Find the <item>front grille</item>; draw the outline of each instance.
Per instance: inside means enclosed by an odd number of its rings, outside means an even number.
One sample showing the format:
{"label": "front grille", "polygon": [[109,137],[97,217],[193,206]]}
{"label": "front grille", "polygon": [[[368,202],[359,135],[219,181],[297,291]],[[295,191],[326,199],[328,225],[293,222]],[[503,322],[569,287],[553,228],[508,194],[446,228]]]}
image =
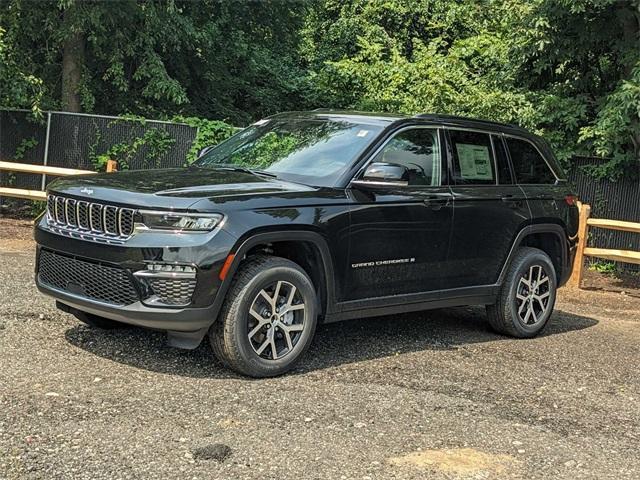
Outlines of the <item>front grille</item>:
{"label": "front grille", "polygon": [[133,234],[135,209],[124,208],[92,202],[82,201],[56,195],[48,195],[47,202],[47,212],[49,222],[61,229],[73,232],[86,233],[93,235],[99,235],[123,240],[128,238]]}
{"label": "front grille", "polygon": [[190,278],[171,279],[167,278],[150,278],[148,282],[153,292],[162,303],[169,305],[186,305],[190,303],[196,284],[196,278]]}
{"label": "front grille", "polygon": [[128,272],[120,268],[109,266],[51,252],[46,250],[42,250],[39,257],[38,272],[38,278],[40,283],[66,292],[106,303],[117,305],[128,305],[138,300],[138,295]]}

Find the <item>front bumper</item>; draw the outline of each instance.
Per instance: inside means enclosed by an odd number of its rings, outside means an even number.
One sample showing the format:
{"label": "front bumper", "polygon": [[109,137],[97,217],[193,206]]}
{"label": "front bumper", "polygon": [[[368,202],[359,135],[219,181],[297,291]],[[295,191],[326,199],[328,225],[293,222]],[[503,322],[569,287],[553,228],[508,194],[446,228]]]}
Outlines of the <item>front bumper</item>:
{"label": "front bumper", "polygon": [[[218,295],[221,284],[218,275],[228,254],[236,243],[236,238],[222,229],[206,234],[193,235],[145,232],[120,245],[112,245],[66,237],[48,229],[45,221],[40,221],[35,228],[35,238],[38,245],[36,264],[36,285],[41,292],[54,298],[68,311],[78,310],[121,322],[148,328],[168,331],[179,337],[181,333],[205,332],[216,319],[222,302]],[[40,261],[43,251],[124,271],[139,294],[126,305],[112,303],[82,294],[86,289],[70,280],[65,289],[42,280],[40,273]],[[189,303],[185,306],[169,306],[155,303],[145,296],[145,278],[133,274],[146,270],[151,263],[191,265],[196,268],[195,278],[196,284]]]}

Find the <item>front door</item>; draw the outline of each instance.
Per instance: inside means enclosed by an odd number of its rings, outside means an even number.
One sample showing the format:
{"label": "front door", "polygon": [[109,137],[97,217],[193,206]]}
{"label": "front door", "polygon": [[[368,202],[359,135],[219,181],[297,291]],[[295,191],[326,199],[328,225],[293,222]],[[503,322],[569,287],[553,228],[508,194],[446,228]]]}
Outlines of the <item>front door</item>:
{"label": "front door", "polygon": [[470,287],[495,284],[517,235],[529,223],[530,215],[524,192],[513,180],[502,136],[473,131],[450,129],[448,133],[448,149],[452,166],[452,189],[456,206],[449,262],[451,267],[446,283],[452,288]]}
{"label": "front door", "polygon": [[453,215],[453,205],[451,192],[448,186],[443,186],[443,177],[442,134],[436,128],[410,127],[400,131],[385,143],[371,161],[401,165],[409,171],[409,180],[406,186],[386,186],[361,188],[352,187],[350,191],[354,204],[351,210],[349,241],[349,260],[346,279],[346,300],[357,300],[432,291],[443,288],[442,280],[447,270],[446,262]]}

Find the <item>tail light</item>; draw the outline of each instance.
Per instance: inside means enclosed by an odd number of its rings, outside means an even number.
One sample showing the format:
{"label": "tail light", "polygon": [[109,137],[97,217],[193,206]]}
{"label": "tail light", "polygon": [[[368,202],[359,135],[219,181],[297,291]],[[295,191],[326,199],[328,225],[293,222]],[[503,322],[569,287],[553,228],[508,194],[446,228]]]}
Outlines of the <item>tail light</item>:
{"label": "tail light", "polygon": [[577,196],[572,194],[569,194],[565,196],[565,200],[566,202],[569,206],[573,206],[577,204],[578,198]]}

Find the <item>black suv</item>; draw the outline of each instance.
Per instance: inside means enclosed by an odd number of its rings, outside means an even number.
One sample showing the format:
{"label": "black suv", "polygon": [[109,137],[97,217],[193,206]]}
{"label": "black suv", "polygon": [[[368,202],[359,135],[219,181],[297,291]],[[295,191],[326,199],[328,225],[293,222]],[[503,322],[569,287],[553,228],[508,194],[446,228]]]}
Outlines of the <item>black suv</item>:
{"label": "black suv", "polygon": [[496,331],[519,337],[533,337],[545,327],[553,310],[557,290],[570,276],[576,241],[578,215],[575,198],[546,142],[518,127],[484,121],[437,115],[398,116],[332,111],[282,113],[257,122],[219,145],[204,150],[191,167],[69,177],[50,184],[47,211],[36,225],[38,289],[56,299],[58,307],[90,325],[108,328],[124,323],[167,331],[170,346],[194,349],[208,333],[216,357],[236,371],[256,377],[279,375],[292,367],[311,343],[317,323],[461,305],[486,305],[488,321]]}

